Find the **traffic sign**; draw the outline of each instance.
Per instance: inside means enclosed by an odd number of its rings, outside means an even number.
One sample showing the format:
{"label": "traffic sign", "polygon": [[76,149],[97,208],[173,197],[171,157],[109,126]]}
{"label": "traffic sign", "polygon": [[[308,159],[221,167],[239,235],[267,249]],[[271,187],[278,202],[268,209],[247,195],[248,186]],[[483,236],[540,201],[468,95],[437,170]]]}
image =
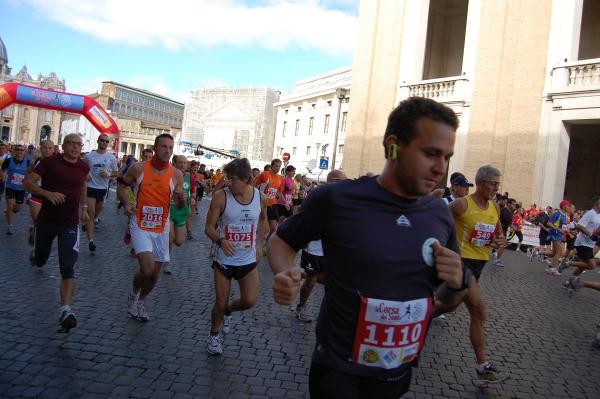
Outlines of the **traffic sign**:
{"label": "traffic sign", "polygon": [[327,170],[328,169],[328,165],[329,159],[328,157],[321,157],[320,160],[319,165],[319,169],[323,170]]}
{"label": "traffic sign", "polygon": [[288,162],[289,161],[291,156],[289,155],[291,154],[287,153],[288,152],[282,154],[282,159],[284,162]]}

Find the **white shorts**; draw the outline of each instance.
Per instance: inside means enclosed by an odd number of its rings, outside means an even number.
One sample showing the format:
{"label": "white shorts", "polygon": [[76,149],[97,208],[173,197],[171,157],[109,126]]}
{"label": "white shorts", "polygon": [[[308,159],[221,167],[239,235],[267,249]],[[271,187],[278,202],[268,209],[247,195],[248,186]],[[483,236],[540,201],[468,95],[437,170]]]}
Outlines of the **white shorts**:
{"label": "white shorts", "polygon": [[142,252],[152,252],[153,256],[155,262],[170,262],[169,251],[169,223],[167,223],[163,232],[158,233],[141,230],[137,225],[135,217],[131,217],[130,226],[131,241],[136,255]]}

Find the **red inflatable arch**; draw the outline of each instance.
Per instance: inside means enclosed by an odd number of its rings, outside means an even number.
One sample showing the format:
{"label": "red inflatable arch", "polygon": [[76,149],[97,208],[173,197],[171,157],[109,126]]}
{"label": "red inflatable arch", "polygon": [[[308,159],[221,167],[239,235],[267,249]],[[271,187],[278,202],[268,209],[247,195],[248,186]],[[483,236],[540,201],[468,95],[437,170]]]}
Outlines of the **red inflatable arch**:
{"label": "red inflatable arch", "polygon": [[98,131],[104,134],[113,135],[113,148],[118,148],[118,140],[119,130],[116,123],[100,104],[91,98],[85,96],[51,90],[12,82],[0,84],[0,110],[12,104],[20,104],[66,112],[80,114],[86,117]]}

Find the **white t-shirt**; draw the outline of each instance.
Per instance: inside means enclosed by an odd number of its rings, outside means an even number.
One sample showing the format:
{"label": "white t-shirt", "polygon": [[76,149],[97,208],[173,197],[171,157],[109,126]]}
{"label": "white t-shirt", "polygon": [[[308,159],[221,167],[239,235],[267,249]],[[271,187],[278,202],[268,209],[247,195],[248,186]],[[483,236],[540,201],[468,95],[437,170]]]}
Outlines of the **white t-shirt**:
{"label": "white t-shirt", "polygon": [[105,171],[109,174],[118,171],[116,158],[112,153],[106,152],[102,154],[99,153],[94,150],[86,154],[82,159],[89,165],[90,169],[89,175],[90,179],[87,184],[87,187],[98,189],[107,189],[108,185],[109,177],[104,178],[100,176],[101,171]]}
{"label": "white t-shirt", "polygon": [[[600,213],[597,213],[593,208],[585,213],[578,223],[583,226],[592,233],[600,227]],[[585,246],[593,248],[595,244],[595,242],[582,232],[579,232],[576,238],[574,245],[577,246]]]}

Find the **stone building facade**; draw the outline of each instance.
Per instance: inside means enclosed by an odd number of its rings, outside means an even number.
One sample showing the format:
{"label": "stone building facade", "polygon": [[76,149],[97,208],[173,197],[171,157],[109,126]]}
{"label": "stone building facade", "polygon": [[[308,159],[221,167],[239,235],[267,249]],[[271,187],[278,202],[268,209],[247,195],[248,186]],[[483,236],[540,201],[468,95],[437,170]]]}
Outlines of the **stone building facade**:
{"label": "stone building facade", "polygon": [[[39,145],[40,142],[46,139],[52,139],[55,143],[58,139],[62,112],[24,105],[14,104],[0,111],[0,139],[5,142]],[[4,43],[0,37],[0,83],[14,82],[64,92],[65,88],[65,81],[58,78],[56,74],[52,72],[45,76],[40,74],[34,79],[29,73],[26,66],[22,67],[17,74],[12,75],[8,62],[8,54]]]}
{"label": "stone building facade", "polygon": [[590,196],[600,194],[600,163],[596,160],[600,146],[600,2],[592,0],[487,1],[483,0],[447,0],[399,1],[369,0],[360,3],[358,40],[353,68],[353,99],[350,108],[344,165],[347,174],[354,176],[370,171],[378,172],[383,165],[382,138],[389,113],[400,101],[410,96],[430,97],[453,108],[460,118],[454,157],[450,163],[449,172],[461,171],[472,179],[479,166],[490,163],[500,168],[504,173],[501,191],[507,191],[521,202],[556,206],[565,197],[583,209],[590,206]]}

